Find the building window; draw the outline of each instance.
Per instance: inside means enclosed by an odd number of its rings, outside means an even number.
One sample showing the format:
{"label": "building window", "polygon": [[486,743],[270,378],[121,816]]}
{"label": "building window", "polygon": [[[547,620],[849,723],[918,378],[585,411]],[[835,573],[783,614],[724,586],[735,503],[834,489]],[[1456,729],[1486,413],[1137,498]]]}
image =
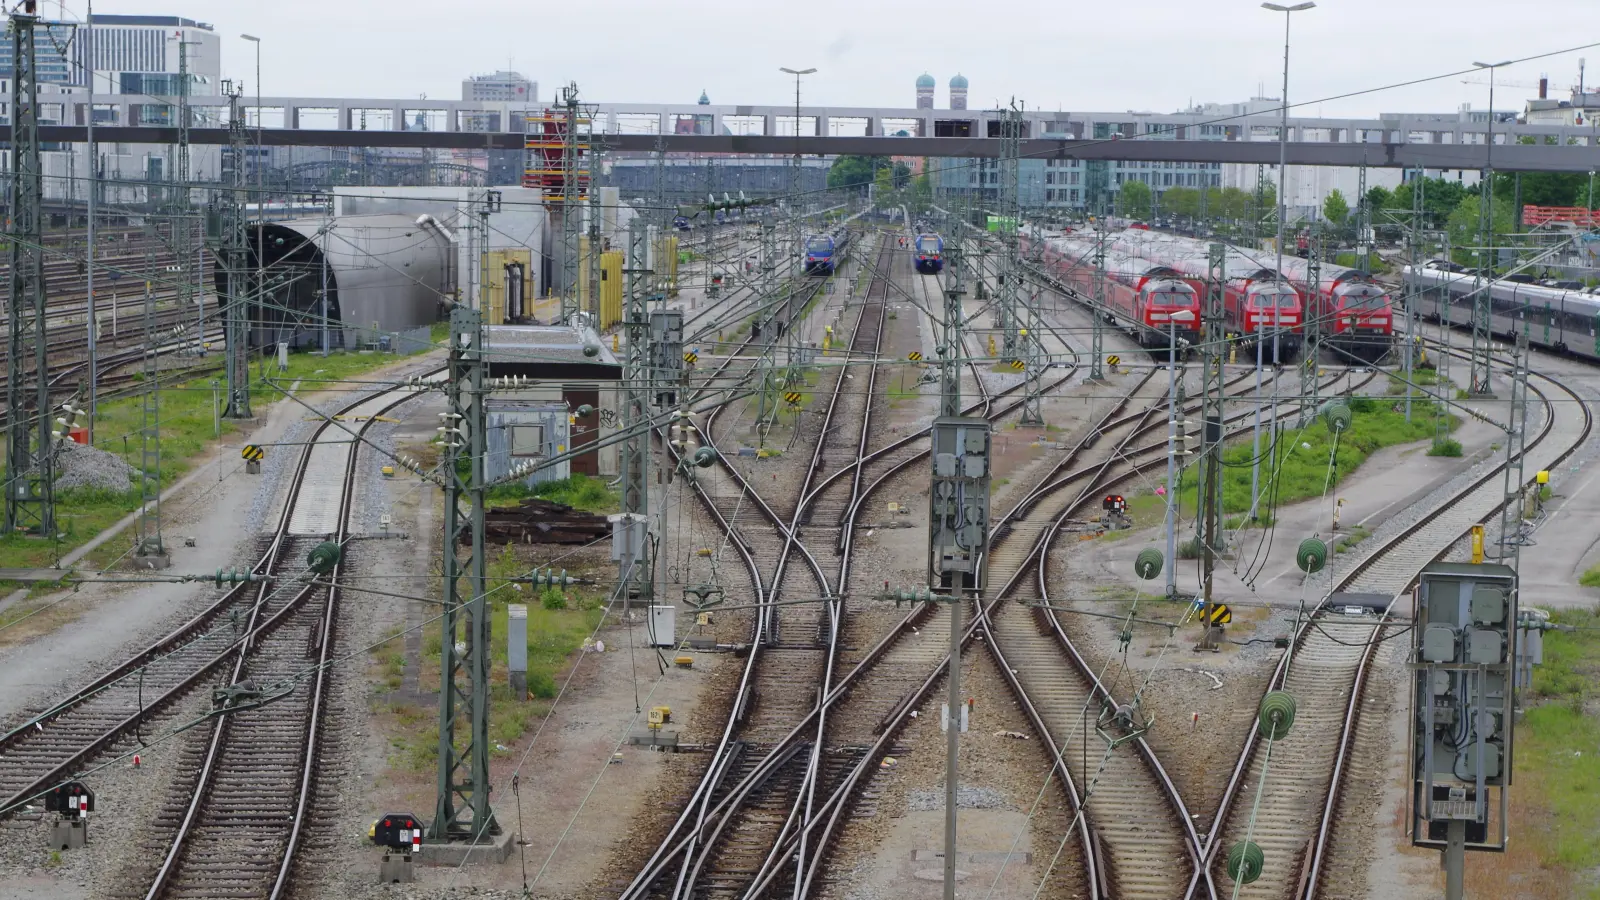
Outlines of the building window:
{"label": "building window", "polygon": [[1055,173],[1049,171],[1046,175],[1046,184],[1055,184]]}
{"label": "building window", "polygon": [[1079,192],[1076,188],[1069,191],[1070,195],[1070,202],[1074,202],[1074,203],[1079,201]]}
{"label": "building window", "polygon": [[509,425],[509,439],[510,455],[515,458],[543,457],[544,453],[544,425]]}

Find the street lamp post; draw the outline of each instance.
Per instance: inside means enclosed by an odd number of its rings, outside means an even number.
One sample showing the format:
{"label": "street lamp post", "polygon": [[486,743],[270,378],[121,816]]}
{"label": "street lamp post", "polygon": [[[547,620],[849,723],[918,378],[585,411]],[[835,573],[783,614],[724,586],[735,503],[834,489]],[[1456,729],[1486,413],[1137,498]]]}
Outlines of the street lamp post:
{"label": "street lamp post", "polygon": [[[1272,356],[1275,366],[1280,363],[1280,304],[1279,293],[1284,285],[1282,269],[1286,222],[1286,162],[1289,54],[1291,13],[1313,9],[1317,4],[1309,1],[1287,6],[1267,2],[1261,4],[1264,9],[1285,14],[1285,31],[1283,77],[1279,132],[1280,156],[1278,169],[1275,290],[1272,296],[1273,309],[1272,316],[1273,345]],[[1258,320],[1256,385],[1257,405],[1254,427],[1253,448],[1251,518],[1258,517],[1260,490],[1260,452],[1262,417],[1262,376],[1264,343],[1261,339]],[[1276,380],[1273,393],[1276,397]],[[1313,291],[1317,287],[1307,285]]]}
{"label": "street lamp post", "polygon": [[254,44],[255,50],[256,78],[256,110],[258,133],[256,164],[256,200],[258,212],[258,248],[256,274],[256,301],[259,308],[263,301],[264,281],[264,233],[265,215],[263,181],[263,159],[264,145],[261,82],[261,38],[248,34],[241,34],[240,37]]}

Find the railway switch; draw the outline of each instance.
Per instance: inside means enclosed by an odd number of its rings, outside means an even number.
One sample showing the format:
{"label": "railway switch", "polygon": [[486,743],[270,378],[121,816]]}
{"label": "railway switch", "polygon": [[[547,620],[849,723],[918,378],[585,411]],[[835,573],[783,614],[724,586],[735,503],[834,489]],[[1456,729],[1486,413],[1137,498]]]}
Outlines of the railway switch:
{"label": "railway switch", "polygon": [[369,837],[375,844],[386,849],[379,870],[379,883],[411,883],[414,877],[412,859],[421,849],[423,826],[421,820],[411,814],[387,814],[374,822],[369,831]]}
{"label": "railway switch", "polygon": [[95,798],[93,792],[81,782],[73,781],[55,787],[43,797],[46,812],[57,812],[59,817],[52,827],[50,841],[51,848],[57,850],[77,849],[87,845],[88,814],[95,809]]}
{"label": "railway switch", "polygon": [[1497,564],[1434,563],[1423,570],[1415,592],[1417,628],[1413,630],[1409,669],[1414,673],[1411,695],[1411,759],[1413,786],[1409,800],[1414,845],[1444,850],[1447,894],[1460,897],[1465,850],[1499,851],[1505,849],[1513,764],[1512,731],[1508,728],[1514,705],[1514,675],[1527,642],[1518,640],[1517,575],[1513,568]]}

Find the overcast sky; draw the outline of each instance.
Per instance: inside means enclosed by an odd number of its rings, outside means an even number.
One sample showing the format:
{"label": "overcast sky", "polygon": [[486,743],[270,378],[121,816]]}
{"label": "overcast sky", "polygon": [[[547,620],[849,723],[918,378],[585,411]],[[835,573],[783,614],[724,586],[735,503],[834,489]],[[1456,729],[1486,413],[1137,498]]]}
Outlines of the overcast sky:
{"label": "overcast sky", "polygon": [[[565,0],[96,0],[95,12],[181,15],[212,23],[223,38],[223,76],[243,79],[254,94],[254,48],[237,36],[247,32],[263,38],[263,91],[270,95],[459,99],[461,78],[510,66],[538,82],[542,102],[570,80],[592,101],[693,102],[703,88],[715,104],[791,103],[794,81],[776,68],[819,68],[804,84],[803,101],[838,106],[912,106],[915,77],[926,70],[938,80],[937,107],[947,106],[947,80],[958,71],[971,81],[970,106],[979,109],[1013,96],[1035,109],[1171,112],[1192,102],[1227,102],[1280,93],[1284,15],[1263,10],[1256,0],[1034,0],[908,0],[789,0]],[[1290,99],[1300,103],[1443,73],[1600,41],[1600,4],[1593,0],[1322,0],[1316,9],[1294,14]],[[1358,116],[1487,106],[1487,87],[1456,78],[1313,105],[1305,113]],[[1588,55],[1600,71],[1600,47],[1501,69],[1500,84],[1550,78],[1555,96],[1577,81],[1578,57]],[[1496,107],[1517,110],[1533,90],[1510,86],[1496,91]],[[84,11],[77,0],[65,3],[69,14]]]}

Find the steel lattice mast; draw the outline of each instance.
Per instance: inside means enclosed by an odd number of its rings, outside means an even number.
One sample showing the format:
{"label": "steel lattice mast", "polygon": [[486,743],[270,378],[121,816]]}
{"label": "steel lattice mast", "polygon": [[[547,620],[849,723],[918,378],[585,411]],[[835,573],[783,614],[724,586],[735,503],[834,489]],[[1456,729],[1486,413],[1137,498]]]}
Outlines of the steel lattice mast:
{"label": "steel lattice mast", "polygon": [[42,230],[42,177],[39,136],[37,59],[35,49],[35,3],[27,2],[23,12],[10,16],[14,66],[11,95],[12,151],[9,260],[11,267],[8,346],[6,532],[27,531],[44,535],[55,535],[52,453],[47,372],[46,298]]}
{"label": "steel lattice mast", "polygon": [[229,418],[248,418],[252,417],[249,378],[249,300],[252,272],[248,259],[247,221],[245,212],[247,196],[245,162],[249,140],[241,99],[241,89],[237,83],[224,82],[222,86],[229,103],[228,145],[223,154],[222,181],[229,186],[223,211],[219,241],[226,286],[224,296],[226,400],[224,415]]}
{"label": "steel lattice mast", "polygon": [[[441,688],[439,698],[438,780],[435,815],[430,828],[432,839],[475,838],[498,831],[489,798],[488,698],[491,654],[484,529],[486,430],[486,393],[480,312],[459,305],[451,311],[442,474],[445,479],[442,613],[441,618]],[[464,731],[462,743],[457,743],[458,731]]]}

